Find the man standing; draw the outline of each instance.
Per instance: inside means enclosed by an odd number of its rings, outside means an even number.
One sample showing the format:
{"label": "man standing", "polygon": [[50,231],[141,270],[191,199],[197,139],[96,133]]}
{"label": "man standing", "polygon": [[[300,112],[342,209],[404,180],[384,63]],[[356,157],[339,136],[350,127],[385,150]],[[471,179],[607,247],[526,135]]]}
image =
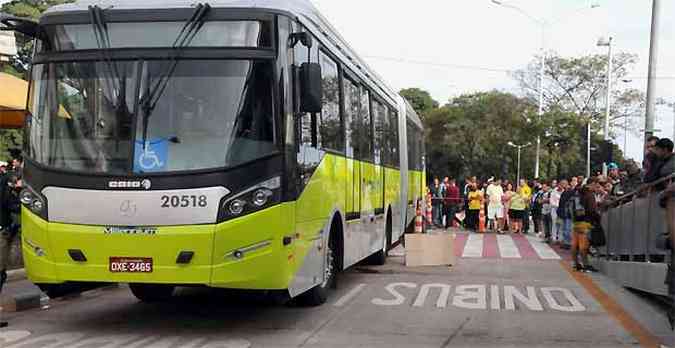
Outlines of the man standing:
{"label": "man standing", "polygon": [[657,142],[655,147],[655,151],[659,159],[659,167],[657,173],[657,179],[665,178],[675,173],[675,157],[673,154],[673,150],[674,144],[670,139],[664,138]]}
{"label": "man standing", "polygon": [[659,139],[658,137],[654,136],[650,136],[647,140],[645,144],[645,148],[643,166],[643,182],[648,183],[656,180],[659,160],[657,155],[655,151],[655,146]]}
{"label": "man standing", "polygon": [[446,229],[451,226],[457,212],[458,211],[460,202],[461,202],[460,197],[459,189],[456,184],[455,179],[449,179],[449,181],[447,177],[443,181],[447,181],[445,193],[445,197],[444,202],[446,219],[445,224]]}
{"label": "man standing", "polygon": [[541,192],[542,210],[543,237],[548,244],[551,239],[552,225],[552,221],[550,199],[551,194],[552,190],[550,188],[547,183],[543,183]]}
{"label": "man standing", "polygon": [[589,243],[588,234],[594,226],[600,223],[600,217],[597,206],[595,195],[600,189],[597,178],[593,177],[588,179],[588,183],[575,191],[571,199],[573,208],[573,217],[574,223],[571,244],[571,251],[575,269],[579,271],[589,272],[596,271],[589,263],[588,257]]}
{"label": "man standing", "polygon": [[565,190],[561,187],[561,183],[554,181],[552,184],[552,189],[550,193],[550,197],[549,201],[551,209],[551,239],[552,243],[557,244],[562,240],[561,236],[561,232],[560,225],[557,211],[560,204],[560,200],[562,193]]}
{"label": "man standing", "polygon": [[532,197],[532,188],[528,184],[527,180],[521,179],[519,186],[521,189],[520,193],[524,196],[526,204],[525,210],[523,211],[522,222],[522,233],[527,234],[530,226],[529,222],[530,218],[530,205]]}
{"label": "man standing", "polygon": [[431,189],[432,198],[433,220],[433,224],[437,227],[441,227],[442,223],[442,209],[443,205],[444,189],[438,178],[434,178],[434,183]]}
{"label": "man standing", "polygon": [[561,223],[558,227],[559,232],[562,236],[562,249],[569,249],[571,242],[572,217],[571,208],[571,199],[576,188],[576,183],[577,179],[573,177],[570,182],[573,184],[569,184],[566,180],[561,180],[561,186],[564,191],[562,192],[557,213],[559,219]]}
{"label": "man standing", "polygon": [[499,232],[503,225],[504,212],[503,211],[502,199],[504,194],[501,184],[501,180],[491,181],[486,190],[486,192],[488,203],[487,213],[488,223],[488,228],[496,232]]}

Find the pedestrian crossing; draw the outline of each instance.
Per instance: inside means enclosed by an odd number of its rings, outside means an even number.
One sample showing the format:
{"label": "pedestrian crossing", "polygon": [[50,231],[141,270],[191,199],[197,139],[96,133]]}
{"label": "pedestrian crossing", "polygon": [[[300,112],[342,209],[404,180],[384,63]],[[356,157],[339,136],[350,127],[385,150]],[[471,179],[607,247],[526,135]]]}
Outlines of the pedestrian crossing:
{"label": "pedestrian crossing", "polygon": [[507,259],[560,260],[561,256],[552,248],[537,237],[524,235],[505,235],[474,233],[467,234],[463,233],[457,233],[455,241],[455,253],[458,257],[470,259],[493,258]]}

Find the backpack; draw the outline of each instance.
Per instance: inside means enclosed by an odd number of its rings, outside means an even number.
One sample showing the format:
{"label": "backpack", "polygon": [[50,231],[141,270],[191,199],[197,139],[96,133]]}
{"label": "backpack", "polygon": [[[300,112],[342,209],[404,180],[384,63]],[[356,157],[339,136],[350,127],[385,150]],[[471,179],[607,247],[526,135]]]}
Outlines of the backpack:
{"label": "backpack", "polygon": [[581,195],[579,191],[575,191],[573,195],[569,201],[571,208],[570,212],[573,219],[577,220],[578,219],[584,219],[586,216],[586,210],[582,203],[581,199]]}

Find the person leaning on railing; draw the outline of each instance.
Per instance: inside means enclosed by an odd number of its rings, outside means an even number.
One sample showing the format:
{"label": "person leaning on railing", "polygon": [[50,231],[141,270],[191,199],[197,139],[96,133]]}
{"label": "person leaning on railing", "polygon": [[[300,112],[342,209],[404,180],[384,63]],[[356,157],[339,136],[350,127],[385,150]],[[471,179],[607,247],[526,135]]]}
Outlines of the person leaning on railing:
{"label": "person leaning on railing", "polygon": [[675,328],[675,183],[671,183],[661,194],[660,199],[661,206],[666,209],[666,220],[668,231],[668,236],[666,240],[665,246],[669,248],[671,252],[670,263],[668,267],[665,283],[668,287],[668,292],[671,298],[671,303],[672,307],[668,317],[672,328]]}

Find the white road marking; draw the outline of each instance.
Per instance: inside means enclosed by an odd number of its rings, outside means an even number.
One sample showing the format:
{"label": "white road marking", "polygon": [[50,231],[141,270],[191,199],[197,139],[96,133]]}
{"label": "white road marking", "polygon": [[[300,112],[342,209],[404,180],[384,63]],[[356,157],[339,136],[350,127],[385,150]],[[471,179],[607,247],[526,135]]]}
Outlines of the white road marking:
{"label": "white road marking", "polygon": [[463,251],[462,257],[467,258],[481,258],[483,253],[483,234],[471,233],[473,234],[469,234],[466,244]]}
{"label": "white road marking", "polygon": [[534,237],[527,236],[528,241],[535,251],[540,258],[546,260],[560,260],[561,258],[549,245]]}
{"label": "white road marking", "polygon": [[491,304],[491,309],[494,310],[500,310],[501,308],[500,302],[499,287],[496,285],[491,285],[491,294],[490,298]]}
{"label": "white road marking", "polygon": [[334,306],[340,307],[344,305],[361,292],[366,285],[367,284],[359,284],[353,288],[334,303]]}
{"label": "white road marking", "polygon": [[5,330],[7,329],[0,331],[0,343],[5,343],[0,346],[6,346],[4,344],[6,344],[18,341],[30,336],[31,332],[23,330]]}
{"label": "white road marking", "polygon": [[497,243],[501,258],[521,258],[520,253],[511,235],[497,235]]}
{"label": "white road marking", "polygon": [[[585,306],[575,297],[569,289],[562,288],[556,287],[549,287],[545,288],[540,288],[542,294],[548,303],[549,307],[552,309],[565,312],[581,312],[586,310]],[[559,303],[552,294],[554,292],[558,292],[562,293],[570,305],[564,305]]]}
{"label": "white road marking", "polygon": [[485,285],[460,285],[455,288],[456,295],[453,299],[453,305],[460,308],[470,309],[487,310],[486,295],[487,297]]}
{"label": "white road marking", "polygon": [[440,288],[440,293],[436,303],[436,307],[441,308],[446,308],[447,304],[450,294],[450,285],[444,284],[424,284],[421,288],[419,293],[412,306],[423,307],[431,288]]}
{"label": "white road marking", "polygon": [[530,310],[533,311],[543,311],[543,308],[536,295],[535,288],[532,286],[526,286],[527,296],[522,293],[514,286],[504,286],[504,290],[505,308],[508,310],[516,310],[515,303],[516,299]]}
{"label": "white road marking", "polygon": [[400,283],[393,283],[389,284],[384,288],[395,298],[387,300],[387,299],[376,298],[371,301],[373,304],[383,306],[394,306],[403,304],[405,301],[405,297],[396,290],[397,287],[411,288],[413,289],[417,287],[417,284],[413,283],[402,282]]}

